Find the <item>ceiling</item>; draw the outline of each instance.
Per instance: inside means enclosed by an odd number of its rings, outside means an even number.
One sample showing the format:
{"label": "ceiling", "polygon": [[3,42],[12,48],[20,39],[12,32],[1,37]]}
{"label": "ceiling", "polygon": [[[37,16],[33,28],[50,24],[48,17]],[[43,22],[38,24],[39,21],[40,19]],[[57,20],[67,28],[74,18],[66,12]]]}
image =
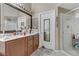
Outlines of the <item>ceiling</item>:
{"label": "ceiling", "polygon": [[32,3],[32,11],[35,12],[39,12],[45,10],[50,10],[56,7],[57,6],[61,6],[59,7],[65,8],[71,10],[75,8],[79,7],[79,3]]}
{"label": "ceiling", "polygon": [[35,13],[33,12],[38,12],[50,10],[56,7],[57,5],[57,3],[32,3],[32,12]]}
{"label": "ceiling", "polygon": [[79,3],[27,3],[25,4],[24,4],[26,8],[30,11],[32,10],[32,13],[37,12],[50,10],[56,7],[57,6],[61,6],[59,7],[65,8],[71,10],[75,8],[79,7]]}
{"label": "ceiling", "polygon": [[62,7],[70,10],[75,8],[79,7],[79,3],[61,3],[60,6]]}

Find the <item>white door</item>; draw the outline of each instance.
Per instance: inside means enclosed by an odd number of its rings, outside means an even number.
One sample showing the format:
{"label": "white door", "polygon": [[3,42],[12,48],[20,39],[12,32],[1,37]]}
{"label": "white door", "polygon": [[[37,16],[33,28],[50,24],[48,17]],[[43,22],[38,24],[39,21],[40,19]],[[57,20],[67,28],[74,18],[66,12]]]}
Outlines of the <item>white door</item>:
{"label": "white door", "polygon": [[[40,17],[41,22],[40,20],[41,28],[40,26],[41,30],[40,28],[41,32],[41,42],[42,46],[44,46],[46,48],[51,49],[55,49],[55,14],[52,12],[53,13],[49,12],[45,12],[47,13],[43,13],[40,15],[41,19]],[[47,18],[50,22],[49,21],[50,25],[49,23],[50,27],[50,30],[49,27],[45,27],[48,28],[50,31],[50,33],[46,32],[48,33],[50,38],[47,39],[50,41],[45,41],[44,38],[44,30],[45,26],[44,28],[44,22]],[[47,23],[46,25],[48,26]]]}
{"label": "white door", "polygon": [[68,15],[63,15],[62,18],[62,38],[63,48],[66,52],[67,51],[69,50],[69,52],[71,48],[72,50],[72,17]]}

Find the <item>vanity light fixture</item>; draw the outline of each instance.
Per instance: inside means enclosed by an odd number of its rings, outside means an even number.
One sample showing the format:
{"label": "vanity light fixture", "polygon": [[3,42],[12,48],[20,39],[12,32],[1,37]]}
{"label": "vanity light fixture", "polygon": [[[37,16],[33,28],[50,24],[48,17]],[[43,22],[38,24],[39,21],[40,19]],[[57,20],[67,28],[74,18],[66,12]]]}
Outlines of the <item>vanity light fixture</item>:
{"label": "vanity light fixture", "polygon": [[26,10],[22,3],[13,3],[15,4],[19,7],[25,10]]}

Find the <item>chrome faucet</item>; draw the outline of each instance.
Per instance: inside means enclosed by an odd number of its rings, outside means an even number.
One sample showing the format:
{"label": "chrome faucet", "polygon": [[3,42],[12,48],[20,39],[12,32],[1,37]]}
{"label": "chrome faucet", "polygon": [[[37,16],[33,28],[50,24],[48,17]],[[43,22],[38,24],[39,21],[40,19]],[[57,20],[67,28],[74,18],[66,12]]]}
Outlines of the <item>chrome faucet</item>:
{"label": "chrome faucet", "polygon": [[5,30],[3,30],[3,38],[5,35]]}

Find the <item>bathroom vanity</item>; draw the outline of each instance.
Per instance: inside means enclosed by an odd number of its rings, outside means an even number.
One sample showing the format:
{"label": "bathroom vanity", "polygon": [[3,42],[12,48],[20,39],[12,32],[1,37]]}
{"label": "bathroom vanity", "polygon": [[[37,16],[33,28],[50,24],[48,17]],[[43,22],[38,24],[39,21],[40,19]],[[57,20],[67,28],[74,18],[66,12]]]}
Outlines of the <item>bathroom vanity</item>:
{"label": "bathroom vanity", "polygon": [[37,33],[30,33],[32,34],[22,35],[23,36],[19,35],[21,36],[15,36],[8,39],[3,40],[2,38],[0,41],[0,54],[3,56],[29,56],[38,48],[39,44],[39,34]]}
{"label": "bathroom vanity", "polygon": [[[13,3],[15,4],[7,3],[3,3],[5,4],[1,4],[0,7],[1,12],[0,15],[1,13],[0,20],[0,55],[5,56],[29,56],[30,55],[38,48],[39,44],[39,35],[37,31],[35,29],[35,32],[31,33],[29,33],[30,29],[32,29],[32,16],[31,12],[28,11],[20,6],[21,5],[24,7],[26,5],[22,4],[18,5],[19,4]],[[27,31],[26,35],[20,35],[14,33],[23,32],[24,29],[26,33]],[[8,36],[5,36],[6,33],[12,33]]]}

